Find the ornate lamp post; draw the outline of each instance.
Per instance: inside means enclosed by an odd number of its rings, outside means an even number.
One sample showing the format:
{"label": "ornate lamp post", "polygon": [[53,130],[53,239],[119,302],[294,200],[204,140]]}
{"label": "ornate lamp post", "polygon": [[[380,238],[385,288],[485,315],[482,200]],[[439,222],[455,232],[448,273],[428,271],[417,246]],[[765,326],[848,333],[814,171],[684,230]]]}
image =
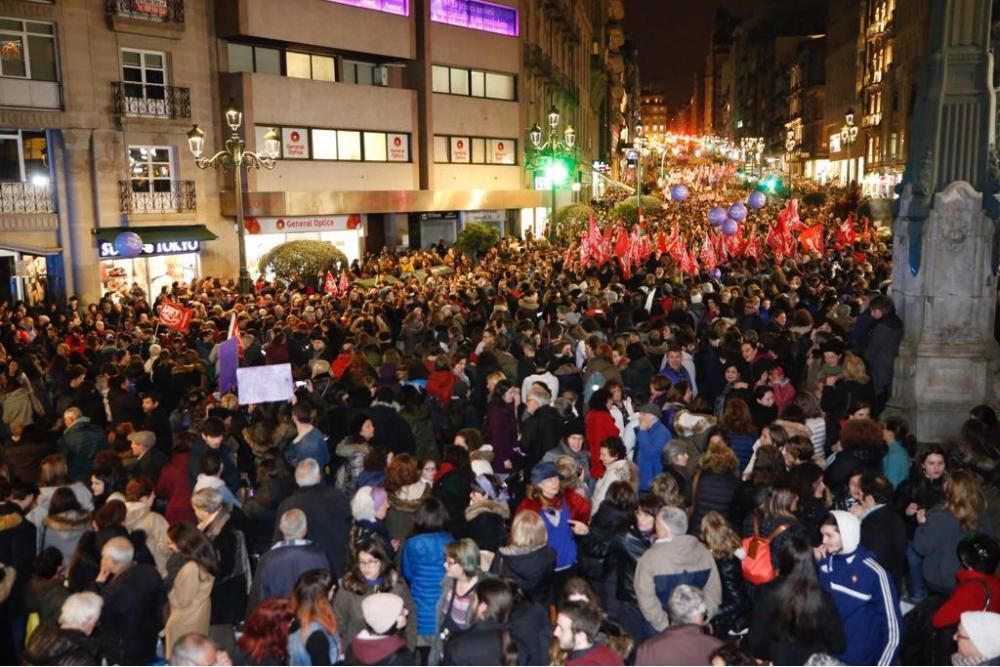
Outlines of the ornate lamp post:
{"label": "ornate lamp post", "polygon": [[555,237],[555,224],[556,198],[558,186],[566,182],[575,169],[576,157],[575,147],[576,137],[575,130],[569,125],[560,133],[561,116],[557,108],[553,104],[547,114],[548,136],[544,136],[542,128],[536,123],[528,130],[528,138],[533,150],[525,167],[534,173],[544,168],[551,192],[551,211],[548,235],[551,240]]}
{"label": "ornate lamp post", "polygon": [[791,188],[792,172],[792,168],[791,159],[796,146],[795,131],[792,129],[788,129],[786,135],[786,140],[785,144],[786,152],[786,160],[788,175],[788,181],[789,189]]}
{"label": "ornate lamp post", "polygon": [[635,132],[635,136],[633,144],[636,155],[636,193],[637,217],[641,212],[641,195],[642,173],[642,163],[643,147],[645,140],[642,133],[643,129],[642,125],[636,125]]}
{"label": "ornate lamp post", "polygon": [[234,170],[236,210],[236,221],[239,245],[239,276],[238,289],[241,294],[252,294],[252,285],[246,263],[245,240],[245,229],[242,186],[244,168],[274,169],[280,145],[276,129],[272,128],[266,133],[264,150],[260,154],[245,150],[245,143],[239,133],[243,118],[242,112],[232,107],[225,112],[226,122],[232,132],[224,148],[209,158],[202,157],[205,143],[205,133],[196,123],[188,133],[189,148],[195,159],[196,166],[201,169],[212,167]]}
{"label": "ornate lamp post", "polygon": [[851,181],[851,161],[852,163],[851,150],[852,146],[858,135],[859,130],[854,121],[854,113],[853,108],[849,108],[845,115],[845,123],[842,127],[840,133],[841,139],[847,146],[847,186]]}

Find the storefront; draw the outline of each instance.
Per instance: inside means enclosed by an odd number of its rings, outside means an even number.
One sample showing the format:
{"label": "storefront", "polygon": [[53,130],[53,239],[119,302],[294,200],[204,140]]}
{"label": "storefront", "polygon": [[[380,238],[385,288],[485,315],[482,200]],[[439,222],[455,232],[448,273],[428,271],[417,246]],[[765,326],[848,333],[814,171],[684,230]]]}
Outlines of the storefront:
{"label": "storefront", "polygon": [[46,249],[7,244],[0,245],[0,298],[6,302],[23,301],[30,305],[40,304],[63,293],[63,265],[61,252],[58,248]]}
{"label": "storefront", "polygon": [[332,215],[326,216],[272,217],[246,217],[246,243],[247,265],[251,275],[255,278],[259,275],[258,264],[261,257],[272,248],[285,242],[299,240],[316,240],[329,242],[344,254],[349,262],[360,259],[363,249],[362,244],[366,235],[367,215]]}
{"label": "storefront", "polygon": [[[95,230],[102,293],[125,294],[135,285],[141,288],[151,300],[165,287],[169,287],[173,282],[188,283],[200,276],[200,254],[202,242],[218,238],[203,225],[114,228],[102,228]],[[122,258],[114,246],[115,237],[125,231],[138,233],[144,242],[142,255],[135,258]]]}

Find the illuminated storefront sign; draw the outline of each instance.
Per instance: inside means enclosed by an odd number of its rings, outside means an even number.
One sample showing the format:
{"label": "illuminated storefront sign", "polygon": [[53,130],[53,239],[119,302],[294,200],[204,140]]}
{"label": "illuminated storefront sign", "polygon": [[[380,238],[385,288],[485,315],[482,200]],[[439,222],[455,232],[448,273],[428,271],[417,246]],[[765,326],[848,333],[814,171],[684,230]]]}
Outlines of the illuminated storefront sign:
{"label": "illuminated storefront sign", "polygon": [[519,32],[518,10],[511,7],[493,4],[482,0],[431,0],[431,21],[466,28],[510,36],[517,36]]}
{"label": "illuminated storefront sign", "polygon": [[[186,240],[182,241],[161,241],[153,243],[147,243],[143,245],[142,256],[151,256],[181,254],[199,252],[200,248],[200,242],[196,240]],[[119,253],[115,248],[113,242],[104,241],[98,244],[99,258],[109,258],[118,257]]]}
{"label": "illuminated storefront sign", "polygon": [[326,0],[329,2],[373,10],[386,13],[404,16],[409,16],[408,0]]}

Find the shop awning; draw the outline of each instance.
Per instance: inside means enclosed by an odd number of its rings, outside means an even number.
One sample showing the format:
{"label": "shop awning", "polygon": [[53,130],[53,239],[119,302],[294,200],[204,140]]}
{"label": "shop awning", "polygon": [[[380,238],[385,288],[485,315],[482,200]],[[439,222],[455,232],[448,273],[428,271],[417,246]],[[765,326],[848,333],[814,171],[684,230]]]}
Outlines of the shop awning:
{"label": "shop awning", "polygon": [[165,225],[158,226],[105,227],[94,229],[93,233],[98,241],[113,242],[116,237],[123,232],[130,231],[137,233],[145,243],[154,243],[168,241],[202,241],[215,240],[219,238],[204,225]]}
{"label": "shop awning", "polygon": [[0,250],[14,251],[36,256],[51,256],[60,254],[62,251],[61,247],[47,248],[5,240],[0,243]]}

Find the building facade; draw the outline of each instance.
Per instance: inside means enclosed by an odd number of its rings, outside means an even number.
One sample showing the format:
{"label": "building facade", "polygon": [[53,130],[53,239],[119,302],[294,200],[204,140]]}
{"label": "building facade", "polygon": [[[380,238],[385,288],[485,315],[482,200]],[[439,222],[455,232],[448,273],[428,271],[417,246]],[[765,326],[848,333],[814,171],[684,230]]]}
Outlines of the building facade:
{"label": "building facade", "polygon": [[[232,272],[235,265],[228,249],[236,242],[233,227],[220,215],[216,175],[197,170],[187,157],[186,134],[195,116],[210,127],[218,108],[215,74],[205,48],[211,49],[214,28],[208,0],[137,2],[130,0],[78,0],[54,2],[2,0],[0,8],[0,298],[33,300],[76,293],[89,299],[135,285],[154,295],[174,281],[188,281],[197,276]],[[115,236],[126,229],[138,232],[144,241],[143,253],[135,259],[120,258],[114,246]]]}
{"label": "building facade", "polygon": [[863,171],[864,160],[862,144],[857,138],[850,145],[842,135],[848,112],[855,112],[854,122],[859,123],[862,77],[862,21],[860,0],[830,0],[828,4],[828,23],[826,69],[826,89],[824,109],[824,135],[827,146],[828,162],[826,170],[817,172],[815,178],[822,183],[835,183],[842,186],[847,186],[849,171],[851,180],[856,180]]}
{"label": "building facade", "polygon": [[787,169],[790,175],[814,179],[826,171],[828,162],[828,144],[825,134],[826,54],[826,35],[815,35],[803,40],[798,44],[788,71],[788,121],[786,125],[786,153]]}
{"label": "building facade", "polygon": [[661,141],[664,134],[667,130],[669,115],[665,95],[665,91],[662,85],[642,86],[640,102],[640,112],[644,135],[655,141]]}

